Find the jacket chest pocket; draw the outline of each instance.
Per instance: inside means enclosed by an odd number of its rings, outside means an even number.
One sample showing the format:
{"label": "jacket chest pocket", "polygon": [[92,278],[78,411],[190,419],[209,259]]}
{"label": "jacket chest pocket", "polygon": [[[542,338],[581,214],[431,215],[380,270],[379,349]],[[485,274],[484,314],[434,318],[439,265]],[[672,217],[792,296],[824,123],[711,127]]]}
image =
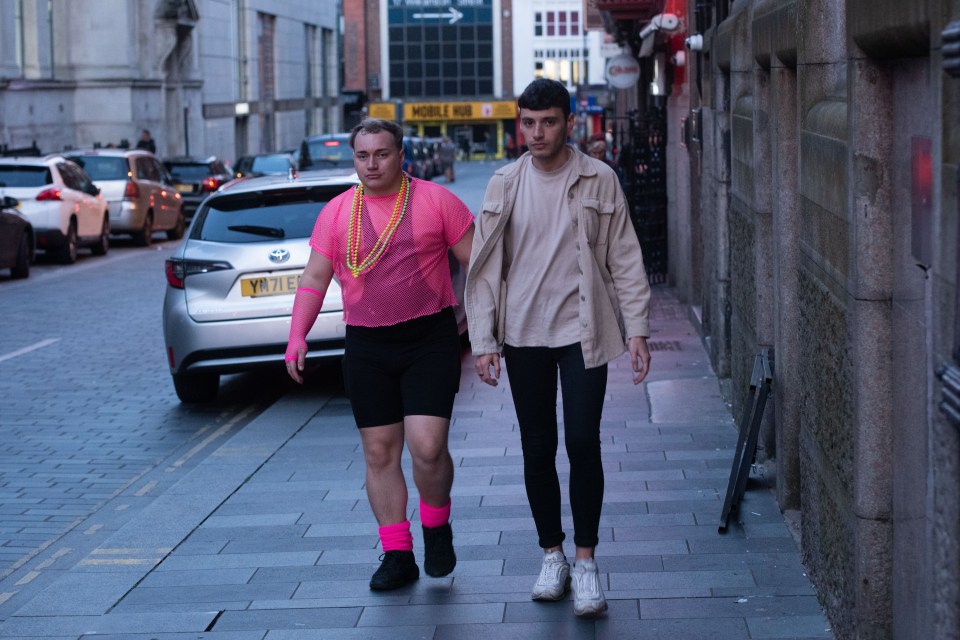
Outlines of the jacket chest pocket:
{"label": "jacket chest pocket", "polygon": [[615,207],[613,201],[606,201],[595,198],[582,198],[581,203],[579,220],[588,244],[592,246],[606,244],[608,240],[610,224]]}
{"label": "jacket chest pocket", "polygon": [[480,211],[480,215],[476,220],[476,229],[481,239],[486,239],[493,231],[500,219],[503,207],[502,201],[485,201],[482,205]]}

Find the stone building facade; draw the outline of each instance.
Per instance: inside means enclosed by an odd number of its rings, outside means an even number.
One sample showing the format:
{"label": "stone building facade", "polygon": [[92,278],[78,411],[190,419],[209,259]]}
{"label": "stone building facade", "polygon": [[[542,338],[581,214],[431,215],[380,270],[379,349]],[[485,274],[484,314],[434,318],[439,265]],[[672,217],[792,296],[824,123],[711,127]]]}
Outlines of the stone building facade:
{"label": "stone building facade", "polygon": [[142,127],[151,130],[159,155],[217,155],[230,160],[244,154],[296,148],[305,134],[340,130],[338,3],[303,0],[75,0],[51,3],[46,0],[0,0],[0,144],[11,150],[35,145],[43,152],[110,144],[134,144]]}
{"label": "stone building facade", "polygon": [[960,151],[960,82],[944,72],[943,30],[960,17],[960,4],[947,0],[904,2],[897,0],[691,0],[686,3],[688,35],[702,35],[703,44],[689,49],[684,83],[673,88],[669,108],[670,278],[699,321],[713,363],[739,416],[757,352],[770,347],[774,358],[774,402],[768,406],[758,456],[772,475],[781,509],[800,515],[802,552],[838,638],[879,639],[960,638],[960,436],[950,412],[957,386],[948,383],[956,358],[957,186]]}

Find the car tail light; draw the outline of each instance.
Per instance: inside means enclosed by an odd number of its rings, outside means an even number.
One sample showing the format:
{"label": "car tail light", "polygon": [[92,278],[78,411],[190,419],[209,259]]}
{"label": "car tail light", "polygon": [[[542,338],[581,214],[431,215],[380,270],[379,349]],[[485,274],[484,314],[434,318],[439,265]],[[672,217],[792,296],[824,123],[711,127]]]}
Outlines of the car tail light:
{"label": "car tail light", "polygon": [[201,183],[201,191],[206,192],[213,192],[217,190],[222,184],[222,180],[217,177],[212,176],[203,179]]}
{"label": "car tail light", "polygon": [[221,261],[211,261],[189,260],[178,258],[168,258],[165,263],[165,271],[168,284],[172,287],[179,289],[183,289],[185,280],[187,276],[234,268],[229,263]]}
{"label": "car tail light", "polygon": [[127,181],[125,187],[123,199],[126,200],[137,200],[140,196],[140,191],[138,185],[132,181]]}
{"label": "car tail light", "polygon": [[60,189],[54,188],[49,188],[40,192],[36,197],[36,201],[57,201],[61,200],[61,193]]}

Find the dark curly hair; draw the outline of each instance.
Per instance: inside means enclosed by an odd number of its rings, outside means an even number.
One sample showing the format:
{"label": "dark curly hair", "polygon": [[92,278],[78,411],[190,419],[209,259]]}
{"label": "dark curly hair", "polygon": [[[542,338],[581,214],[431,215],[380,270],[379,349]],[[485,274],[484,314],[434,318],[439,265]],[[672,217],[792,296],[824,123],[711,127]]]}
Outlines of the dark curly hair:
{"label": "dark curly hair", "polygon": [[571,114],[570,101],[570,95],[564,84],[558,81],[540,78],[530,83],[518,98],[518,107],[536,111],[541,111],[556,107],[561,109],[565,119]]}

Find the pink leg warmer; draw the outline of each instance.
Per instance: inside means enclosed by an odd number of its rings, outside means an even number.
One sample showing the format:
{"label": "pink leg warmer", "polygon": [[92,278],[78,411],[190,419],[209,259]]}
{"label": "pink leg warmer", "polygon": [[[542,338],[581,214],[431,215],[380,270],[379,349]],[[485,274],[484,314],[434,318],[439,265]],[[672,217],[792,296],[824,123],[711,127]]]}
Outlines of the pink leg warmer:
{"label": "pink leg warmer", "polygon": [[379,527],[379,534],[381,541],[383,551],[413,551],[413,539],[410,530],[410,521],[402,521],[404,522]]}
{"label": "pink leg warmer", "polygon": [[434,507],[427,504],[421,499],[419,505],[421,522],[424,527],[433,528],[441,526],[448,523],[451,509],[451,501],[442,507]]}

